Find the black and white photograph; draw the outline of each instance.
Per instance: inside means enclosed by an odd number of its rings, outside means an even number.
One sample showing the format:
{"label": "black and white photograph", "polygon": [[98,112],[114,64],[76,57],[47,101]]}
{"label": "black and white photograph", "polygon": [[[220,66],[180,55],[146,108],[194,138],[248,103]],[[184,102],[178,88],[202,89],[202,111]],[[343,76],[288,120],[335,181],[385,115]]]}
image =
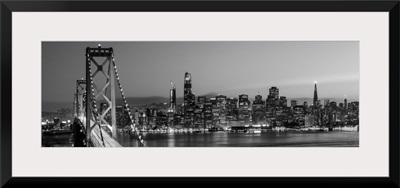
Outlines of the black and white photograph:
{"label": "black and white photograph", "polygon": [[1,8],[1,118],[1,169],[0,187],[18,187],[26,185],[44,187],[81,187],[87,185],[98,187],[121,187],[161,185],[175,187],[180,185],[193,186],[235,185],[245,187],[325,187],[399,187],[399,73],[399,0],[367,1],[241,1],[80,1],[19,1],[2,1]]}
{"label": "black and white photograph", "polygon": [[360,76],[359,41],[117,41],[42,41],[42,115],[41,119],[42,147],[359,147],[359,103],[359,80]]}

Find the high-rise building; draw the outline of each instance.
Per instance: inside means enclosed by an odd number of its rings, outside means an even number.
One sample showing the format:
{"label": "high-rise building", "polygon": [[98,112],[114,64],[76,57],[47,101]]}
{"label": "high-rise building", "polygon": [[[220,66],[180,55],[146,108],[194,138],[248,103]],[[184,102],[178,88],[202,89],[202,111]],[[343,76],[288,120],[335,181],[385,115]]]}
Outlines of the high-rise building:
{"label": "high-rise building", "polygon": [[275,99],[278,100],[279,98],[279,89],[277,87],[273,86],[269,89],[269,96],[270,96]]}
{"label": "high-rise building", "polygon": [[204,108],[204,106],[206,102],[206,96],[199,96],[197,102],[197,106],[198,104],[200,108]]}
{"label": "high-rise building", "polygon": [[248,99],[248,95],[244,94],[240,95],[239,96],[239,108],[244,107],[248,108],[250,105],[250,101]]}
{"label": "high-rise building", "polygon": [[203,118],[203,108],[199,108],[201,107],[197,105],[194,108],[194,116],[193,121],[196,128],[203,128],[204,123]]}
{"label": "high-rise building", "polygon": [[225,125],[226,123],[227,110],[226,106],[227,102],[227,97],[223,95],[219,94],[221,95],[216,96],[217,104],[217,108],[219,108],[219,122],[221,125]]}
{"label": "high-rise building", "polygon": [[314,94],[313,101],[313,105],[316,106],[317,106],[318,102],[317,86],[317,83],[315,80]]}
{"label": "high-rise building", "polygon": [[191,79],[192,81],[191,73],[187,72],[185,72],[184,81],[184,99],[183,110],[184,120],[186,125],[192,125],[193,123],[193,119],[195,103],[195,96],[192,92],[192,86]]}
{"label": "high-rise building", "polygon": [[213,105],[211,100],[210,98],[206,98],[204,108],[204,114],[205,124],[205,128],[211,128],[213,120],[212,105]]}
{"label": "high-rise building", "polygon": [[252,116],[252,121],[253,125],[263,123],[265,122],[265,101],[262,100],[262,96],[259,94],[255,96],[255,101],[254,99],[252,107],[253,111]]}
{"label": "high-rise building", "polygon": [[277,87],[273,86],[269,89],[269,94],[266,100],[266,104],[267,108],[274,108],[280,105],[279,94],[279,89]]}
{"label": "high-rise building", "polygon": [[214,128],[220,123],[219,115],[220,113],[220,108],[218,107],[217,100],[215,97],[211,97],[210,100],[211,104],[212,120],[212,124]]}
{"label": "high-rise building", "polygon": [[[191,75],[191,73],[187,72],[185,72],[184,83],[184,107],[185,109],[189,106],[192,101],[190,100],[192,92]],[[184,114],[185,112],[187,110],[184,110]]]}
{"label": "high-rise building", "polygon": [[347,97],[345,94],[344,105],[344,109],[347,109],[348,108]]}
{"label": "high-rise building", "polygon": [[279,102],[281,107],[282,107],[286,108],[287,106],[287,98],[284,96],[280,96]]}
{"label": "high-rise building", "polygon": [[238,113],[237,102],[238,104],[238,99],[236,98],[231,97],[227,99],[227,120],[229,121],[233,121],[237,120]]}
{"label": "high-rise building", "polygon": [[240,95],[239,96],[239,113],[238,120],[242,122],[242,123],[246,125],[250,123],[250,113],[249,109],[250,105],[250,101],[248,99],[248,95],[244,94]]}
{"label": "high-rise building", "polygon": [[170,89],[170,107],[171,113],[172,111],[175,115],[176,111],[176,89],[175,85],[171,82],[172,86],[172,89]]}

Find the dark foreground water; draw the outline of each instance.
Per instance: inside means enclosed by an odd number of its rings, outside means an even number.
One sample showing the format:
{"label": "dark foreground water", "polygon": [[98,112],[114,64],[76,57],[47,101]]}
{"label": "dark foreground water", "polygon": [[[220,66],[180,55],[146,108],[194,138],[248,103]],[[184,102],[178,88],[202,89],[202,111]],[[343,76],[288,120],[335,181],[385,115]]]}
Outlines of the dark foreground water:
{"label": "dark foreground water", "polygon": [[[238,133],[220,132],[198,133],[144,133],[143,135],[147,146],[150,147],[359,147],[359,132],[335,131],[329,132],[273,132],[251,133]],[[133,137],[126,133],[125,134],[121,133],[118,139],[121,144],[126,147],[132,147],[137,146],[137,142]]]}
{"label": "dark foreground water", "polygon": [[[359,147],[359,132],[335,131],[329,132],[273,132],[251,133],[236,133],[220,132],[198,133],[142,133],[146,142],[147,147]],[[71,147],[73,146],[71,134],[62,134],[58,135],[42,135],[42,147]],[[126,133],[118,133],[118,141],[125,147],[135,147],[138,145],[136,139],[132,136]]]}
{"label": "dark foreground water", "polygon": [[63,134],[47,135],[43,135],[42,133],[42,147],[73,147],[72,135],[70,134]]}

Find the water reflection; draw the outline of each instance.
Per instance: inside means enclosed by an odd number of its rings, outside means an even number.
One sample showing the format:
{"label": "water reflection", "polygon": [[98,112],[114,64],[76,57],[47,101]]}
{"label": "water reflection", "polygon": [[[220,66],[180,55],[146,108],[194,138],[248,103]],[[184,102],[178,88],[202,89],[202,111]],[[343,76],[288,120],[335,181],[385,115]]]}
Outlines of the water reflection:
{"label": "water reflection", "polygon": [[[334,131],[332,132],[272,132],[252,133],[248,134],[242,133],[215,132],[205,133],[144,133],[143,136],[148,147],[359,147],[359,132]],[[137,147],[138,143],[134,136],[127,133],[118,133],[118,141],[125,147]]]}

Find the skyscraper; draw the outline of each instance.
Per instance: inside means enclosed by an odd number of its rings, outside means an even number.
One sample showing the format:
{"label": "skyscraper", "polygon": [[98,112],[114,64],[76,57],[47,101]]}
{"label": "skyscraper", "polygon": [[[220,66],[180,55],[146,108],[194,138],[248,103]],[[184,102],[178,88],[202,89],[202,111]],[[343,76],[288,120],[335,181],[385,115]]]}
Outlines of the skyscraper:
{"label": "skyscraper", "polygon": [[237,102],[238,104],[238,99],[233,97],[231,97],[227,99],[227,117],[228,121],[238,120],[237,119],[238,113]]}
{"label": "skyscraper", "polygon": [[250,101],[248,99],[248,95],[244,94],[240,95],[239,96],[239,113],[238,120],[245,124],[249,124],[250,120],[250,113],[249,109],[250,105]]}
{"label": "skyscraper", "polygon": [[253,109],[252,118],[252,122],[253,124],[257,124],[264,123],[265,119],[265,101],[262,100],[262,96],[258,93],[259,94],[255,96],[255,101],[254,99],[252,107]]}
{"label": "skyscraper", "polygon": [[185,72],[184,83],[184,98],[183,111],[185,122],[185,124],[189,125],[192,124],[192,121],[194,113],[195,100],[195,96],[192,92],[191,75],[191,73],[187,72]]}
{"label": "skyscraper", "polygon": [[275,107],[279,105],[279,89],[277,87],[273,86],[269,89],[269,94],[266,100],[266,103],[267,107]]}
{"label": "skyscraper", "polygon": [[176,114],[176,88],[174,84],[173,84],[171,80],[172,89],[170,89],[170,108],[174,114],[175,112]]}
{"label": "skyscraper", "polygon": [[191,73],[187,72],[185,72],[184,83],[184,107],[186,108],[189,104],[191,102],[190,100],[192,92],[191,75]]}
{"label": "skyscraper", "polygon": [[314,96],[313,101],[313,105],[316,106],[317,106],[318,102],[317,86],[317,82],[315,81]]}
{"label": "skyscraper", "polygon": [[347,101],[347,96],[345,94],[344,105],[344,109],[347,109],[348,104]]}
{"label": "skyscraper", "polygon": [[269,95],[270,97],[275,99],[276,100],[280,99],[279,98],[279,89],[276,87],[274,86],[270,88],[269,91]]}

